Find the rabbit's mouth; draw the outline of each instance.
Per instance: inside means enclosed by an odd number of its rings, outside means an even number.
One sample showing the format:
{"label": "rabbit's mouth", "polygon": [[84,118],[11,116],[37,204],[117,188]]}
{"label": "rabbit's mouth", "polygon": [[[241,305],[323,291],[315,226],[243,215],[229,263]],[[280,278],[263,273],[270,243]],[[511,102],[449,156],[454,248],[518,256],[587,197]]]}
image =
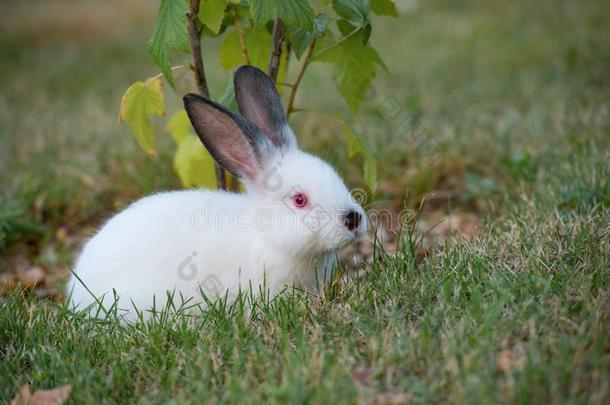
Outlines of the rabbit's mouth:
{"label": "rabbit's mouth", "polygon": [[349,239],[342,247],[342,248],[350,244],[355,242],[359,239],[364,235],[365,231],[363,230],[358,229],[358,230],[352,233]]}
{"label": "rabbit's mouth", "polygon": [[335,234],[330,237],[325,238],[323,237],[320,244],[326,248],[322,250],[329,251],[338,250],[343,248],[356,241],[362,237],[365,232],[365,228],[359,228],[354,230],[350,231],[343,229],[339,229]]}

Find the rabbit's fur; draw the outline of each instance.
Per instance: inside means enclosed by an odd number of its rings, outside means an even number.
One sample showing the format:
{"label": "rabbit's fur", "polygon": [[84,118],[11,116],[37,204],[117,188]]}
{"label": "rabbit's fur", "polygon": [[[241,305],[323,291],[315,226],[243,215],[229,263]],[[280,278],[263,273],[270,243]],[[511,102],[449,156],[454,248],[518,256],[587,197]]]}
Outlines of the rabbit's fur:
{"label": "rabbit's fur", "polygon": [[[333,168],[323,161],[298,149],[296,139],[288,125],[274,84],[262,71],[250,66],[244,66],[236,71],[234,81],[237,103],[243,116],[232,113],[212,101],[190,94],[184,97],[185,107],[195,131],[218,163],[242,179],[246,189],[245,194],[200,190],[166,192],[143,198],[109,220],[85,246],[76,263],[75,272],[67,286],[71,305],[81,308],[98,300],[108,304],[114,302],[114,294],[118,295],[118,306],[133,318],[133,306],[145,312],[152,306],[163,307],[169,290],[176,297],[201,299],[202,291],[209,297],[234,297],[242,289],[260,291],[261,286],[272,296],[291,283],[310,289],[328,278],[337,250],[359,237],[367,230],[365,215]],[[303,203],[303,195],[307,204],[301,208],[298,203]]]}

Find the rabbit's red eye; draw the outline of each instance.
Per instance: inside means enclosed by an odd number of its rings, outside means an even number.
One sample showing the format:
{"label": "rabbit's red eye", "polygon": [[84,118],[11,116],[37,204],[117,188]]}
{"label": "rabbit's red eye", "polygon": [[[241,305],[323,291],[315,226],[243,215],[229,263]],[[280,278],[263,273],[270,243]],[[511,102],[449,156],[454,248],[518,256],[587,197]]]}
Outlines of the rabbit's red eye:
{"label": "rabbit's red eye", "polygon": [[303,193],[296,193],[298,194],[294,195],[293,200],[297,208],[303,208],[307,206],[308,202],[307,196]]}

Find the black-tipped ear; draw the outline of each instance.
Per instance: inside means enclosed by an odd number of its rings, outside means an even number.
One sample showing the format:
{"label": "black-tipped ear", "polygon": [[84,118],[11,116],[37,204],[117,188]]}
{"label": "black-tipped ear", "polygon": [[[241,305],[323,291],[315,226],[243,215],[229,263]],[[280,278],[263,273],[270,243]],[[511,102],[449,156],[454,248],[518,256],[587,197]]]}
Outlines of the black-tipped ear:
{"label": "black-tipped ear", "polygon": [[236,100],[241,114],[255,124],[271,141],[277,148],[287,148],[296,146],[296,140],[292,132],[288,126],[286,116],[282,105],[280,96],[277,91],[274,83],[264,72],[253,66],[245,65],[237,69],[234,76],[234,84]]}
{"label": "black-tipped ear", "polygon": [[260,171],[265,161],[271,154],[273,146],[267,138],[251,123],[242,117],[227,110],[222,106],[210,100],[194,94],[186,94],[183,99],[186,110],[192,125],[197,135],[213,157],[220,165],[236,176],[253,180]]}

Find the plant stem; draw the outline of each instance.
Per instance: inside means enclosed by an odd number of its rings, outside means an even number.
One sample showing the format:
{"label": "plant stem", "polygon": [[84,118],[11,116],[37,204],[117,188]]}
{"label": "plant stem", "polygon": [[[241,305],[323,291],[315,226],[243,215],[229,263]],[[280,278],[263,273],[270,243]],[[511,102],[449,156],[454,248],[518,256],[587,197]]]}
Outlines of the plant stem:
{"label": "plant stem", "polygon": [[241,49],[244,59],[244,63],[248,65],[252,64],[251,63],[245,40],[245,35],[238,18],[237,16],[234,21],[234,24],[239,37],[240,45]]}
{"label": "plant stem", "polygon": [[276,82],[279,70],[280,60],[281,62],[282,49],[284,37],[284,25],[282,21],[279,17],[275,17],[273,25],[273,29],[272,46],[269,64],[268,72],[271,79]]}
{"label": "plant stem", "polygon": [[[182,69],[188,67],[185,65],[177,65],[171,67],[171,71],[173,72],[177,70]],[[154,76],[149,78],[150,79],[158,79],[162,77],[163,77],[163,73],[161,71],[160,73]]]}
{"label": "plant stem", "polygon": [[346,35],[340,38],[336,41],[332,43],[328,46],[327,47],[322,49],[316,53],[313,57],[314,59],[318,57],[328,51],[337,46],[341,43],[348,39],[360,31],[362,27],[357,27],[357,28],[350,32]]}
{"label": "plant stem", "polygon": [[297,91],[301,81],[304,75],[305,71],[312,59],[313,51],[315,47],[316,40],[314,39],[309,46],[304,60],[299,71],[296,79],[292,87],[287,106],[286,113],[288,119],[290,115],[294,110],[294,103],[296,96]]}
{"label": "plant stem", "polygon": [[188,26],[189,38],[193,61],[193,70],[198,90],[204,97],[209,98],[209,91],[206,78],[201,49],[201,35],[197,29],[196,22],[199,10],[200,0],[190,0],[190,9],[187,17],[189,22]]}
{"label": "plant stem", "polygon": [[[190,0],[190,8],[187,15],[188,21],[188,26],[189,38],[193,61],[193,70],[195,79],[199,93],[204,97],[209,98],[209,91],[207,83],[201,49],[201,34],[197,29],[197,18],[200,4],[200,0]],[[218,189],[226,190],[226,181],[224,169],[215,162],[215,170]]]}
{"label": "plant stem", "polygon": [[291,53],[292,51],[292,44],[290,41],[286,41],[286,46],[285,50],[286,54],[285,71],[288,71]]}

